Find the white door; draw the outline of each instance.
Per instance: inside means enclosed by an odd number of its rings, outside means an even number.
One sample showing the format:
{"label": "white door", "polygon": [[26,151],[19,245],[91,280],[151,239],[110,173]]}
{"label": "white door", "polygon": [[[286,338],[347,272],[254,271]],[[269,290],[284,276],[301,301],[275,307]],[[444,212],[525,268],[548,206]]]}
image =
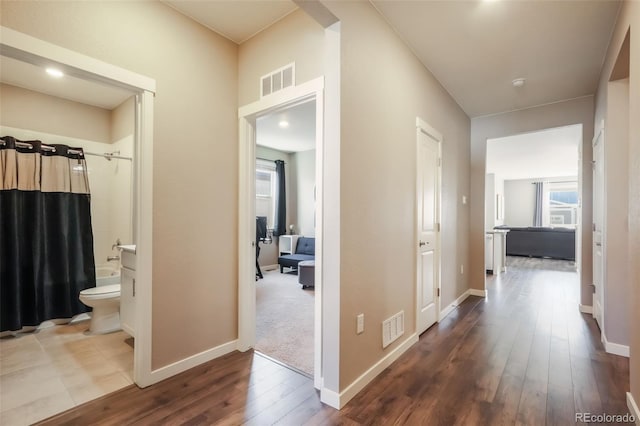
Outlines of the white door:
{"label": "white door", "polygon": [[593,295],[593,315],[602,330],[603,326],[604,308],[604,258],[603,235],[604,213],[604,150],[603,131],[601,131],[593,142],[593,156],[594,160],[593,167],[593,273],[594,294]]}
{"label": "white door", "polygon": [[441,137],[434,131],[426,131],[419,127],[417,145],[417,259],[417,331],[419,335],[436,322],[438,313],[439,281],[439,248],[438,244],[439,220],[439,194],[440,184],[439,180],[440,144]]}

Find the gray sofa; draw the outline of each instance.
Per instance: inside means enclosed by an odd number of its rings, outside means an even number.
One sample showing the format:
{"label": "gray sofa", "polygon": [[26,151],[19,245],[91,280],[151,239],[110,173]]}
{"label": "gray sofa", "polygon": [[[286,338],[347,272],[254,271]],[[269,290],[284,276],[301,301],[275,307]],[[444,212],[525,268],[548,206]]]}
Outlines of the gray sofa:
{"label": "gray sofa", "polygon": [[307,260],[315,260],[315,238],[311,237],[300,237],[297,241],[296,249],[294,254],[283,255],[278,258],[278,262],[280,266],[280,272],[283,272],[284,267],[297,268],[299,262]]}
{"label": "gray sofa", "polygon": [[508,229],[509,231],[506,236],[506,254],[509,255],[535,257],[543,257],[556,259],[575,260],[575,229],[564,228],[532,227],[514,227],[502,226],[495,229]]}

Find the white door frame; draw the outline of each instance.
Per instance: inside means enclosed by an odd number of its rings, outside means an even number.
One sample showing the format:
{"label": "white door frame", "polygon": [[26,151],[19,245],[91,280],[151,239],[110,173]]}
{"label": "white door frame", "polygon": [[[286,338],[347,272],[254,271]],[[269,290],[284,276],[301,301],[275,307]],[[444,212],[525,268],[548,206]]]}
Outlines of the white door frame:
{"label": "white door frame", "polygon": [[[437,293],[436,300],[436,321],[440,323],[441,317],[441,237],[442,181],[442,149],[443,135],[419,117],[416,117],[416,150],[418,149],[419,137],[421,133],[425,134],[436,141],[438,145],[437,189],[436,204],[437,202],[436,215],[436,221],[438,228],[436,234],[436,258],[435,263],[437,270],[437,285],[436,289]],[[416,203],[414,215],[415,217],[414,246],[414,250],[416,250],[416,270],[415,283],[416,281],[415,305],[416,309],[415,320],[416,332],[419,326],[420,296],[419,288],[420,284],[420,278],[417,274],[417,265],[419,261],[420,254],[417,248],[419,247],[418,234],[419,226],[418,207]],[[417,197],[419,175],[417,169],[420,165],[418,155],[416,155],[416,195]]]}
{"label": "white door frame", "polygon": [[239,181],[238,274],[239,283],[238,326],[238,350],[247,351],[255,345],[256,318],[255,257],[255,135],[256,119],[260,116],[306,101],[315,99],[316,105],[316,232],[314,328],[314,386],[319,390],[322,386],[322,299],[323,287],[322,282],[324,219],[323,221],[324,155],[323,121],[324,111],[324,78],[320,77],[310,81],[264,97],[257,101],[239,108]]}
{"label": "white door frame", "polygon": [[124,88],[136,94],[134,180],[133,226],[135,243],[137,244],[136,257],[136,280],[138,284],[136,295],[136,342],[134,350],[134,382],[141,387],[146,387],[165,378],[158,374],[153,374],[151,363],[152,307],[152,239],[153,147],[153,99],[156,89],[156,81],[150,78],[33,37],[5,27],[0,27],[0,54],[9,57],[38,66],[56,66],[66,74],[115,87]]}
{"label": "white door frame", "polygon": [[[605,337],[604,328],[604,323],[605,313],[604,304],[606,295],[605,294],[606,266],[607,268],[606,255],[606,225],[607,221],[606,184],[606,174],[603,173],[603,187],[601,203],[602,214],[601,221],[601,244],[602,256],[600,268],[600,288],[593,287],[600,292],[594,292],[592,303],[592,315],[594,319],[599,320],[598,324],[601,329],[601,339]],[[595,150],[598,140],[602,147],[603,156],[600,160],[605,164],[605,135],[604,122],[601,127],[592,140],[593,163],[595,168]],[[593,217],[592,234],[592,248],[596,243],[593,239],[595,232],[595,217]],[[595,195],[596,187],[595,178],[592,183],[592,196]],[[592,270],[594,270],[595,262],[595,257],[592,249]],[[596,309],[596,299],[599,299],[599,309]],[[592,216],[595,216],[595,209],[593,209],[593,200],[592,202]],[[595,169],[591,172],[595,175]],[[597,277],[593,277],[594,283]]]}

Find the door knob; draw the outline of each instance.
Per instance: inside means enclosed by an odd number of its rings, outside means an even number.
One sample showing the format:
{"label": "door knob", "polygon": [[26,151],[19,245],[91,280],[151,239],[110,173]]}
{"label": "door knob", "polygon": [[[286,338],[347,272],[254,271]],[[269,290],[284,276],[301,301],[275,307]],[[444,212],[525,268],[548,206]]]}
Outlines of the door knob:
{"label": "door knob", "polygon": [[427,244],[426,242],[420,241],[419,244],[420,248],[421,247]]}

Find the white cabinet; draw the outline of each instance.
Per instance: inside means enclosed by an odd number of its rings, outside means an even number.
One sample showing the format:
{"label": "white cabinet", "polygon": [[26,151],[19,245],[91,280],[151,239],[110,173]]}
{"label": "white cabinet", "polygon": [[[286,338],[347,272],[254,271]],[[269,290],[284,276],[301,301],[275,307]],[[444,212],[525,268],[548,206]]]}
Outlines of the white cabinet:
{"label": "white cabinet", "polygon": [[300,236],[298,235],[280,235],[279,238],[279,251],[280,255],[290,254],[294,254],[296,249],[297,241]]}
{"label": "white cabinet", "polygon": [[502,272],[506,272],[506,235],[509,231],[507,230],[495,230],[486,232],[485,243],[485,268],[487,272],[498,274]]}
{"label": "white cabinet", "polygon": [[493,273],[494,267],[494,237],[492,233],[485,233],[485,270],[488,272]]}
{"label": "white cabinet", "polygon": [[122,249],[121,254],[121,260],[122,264],[121,271],[121,284],[120,307],[120,312],[121,328],[130,335],[135,338],[136,294],[135,252],[130,250]]}

